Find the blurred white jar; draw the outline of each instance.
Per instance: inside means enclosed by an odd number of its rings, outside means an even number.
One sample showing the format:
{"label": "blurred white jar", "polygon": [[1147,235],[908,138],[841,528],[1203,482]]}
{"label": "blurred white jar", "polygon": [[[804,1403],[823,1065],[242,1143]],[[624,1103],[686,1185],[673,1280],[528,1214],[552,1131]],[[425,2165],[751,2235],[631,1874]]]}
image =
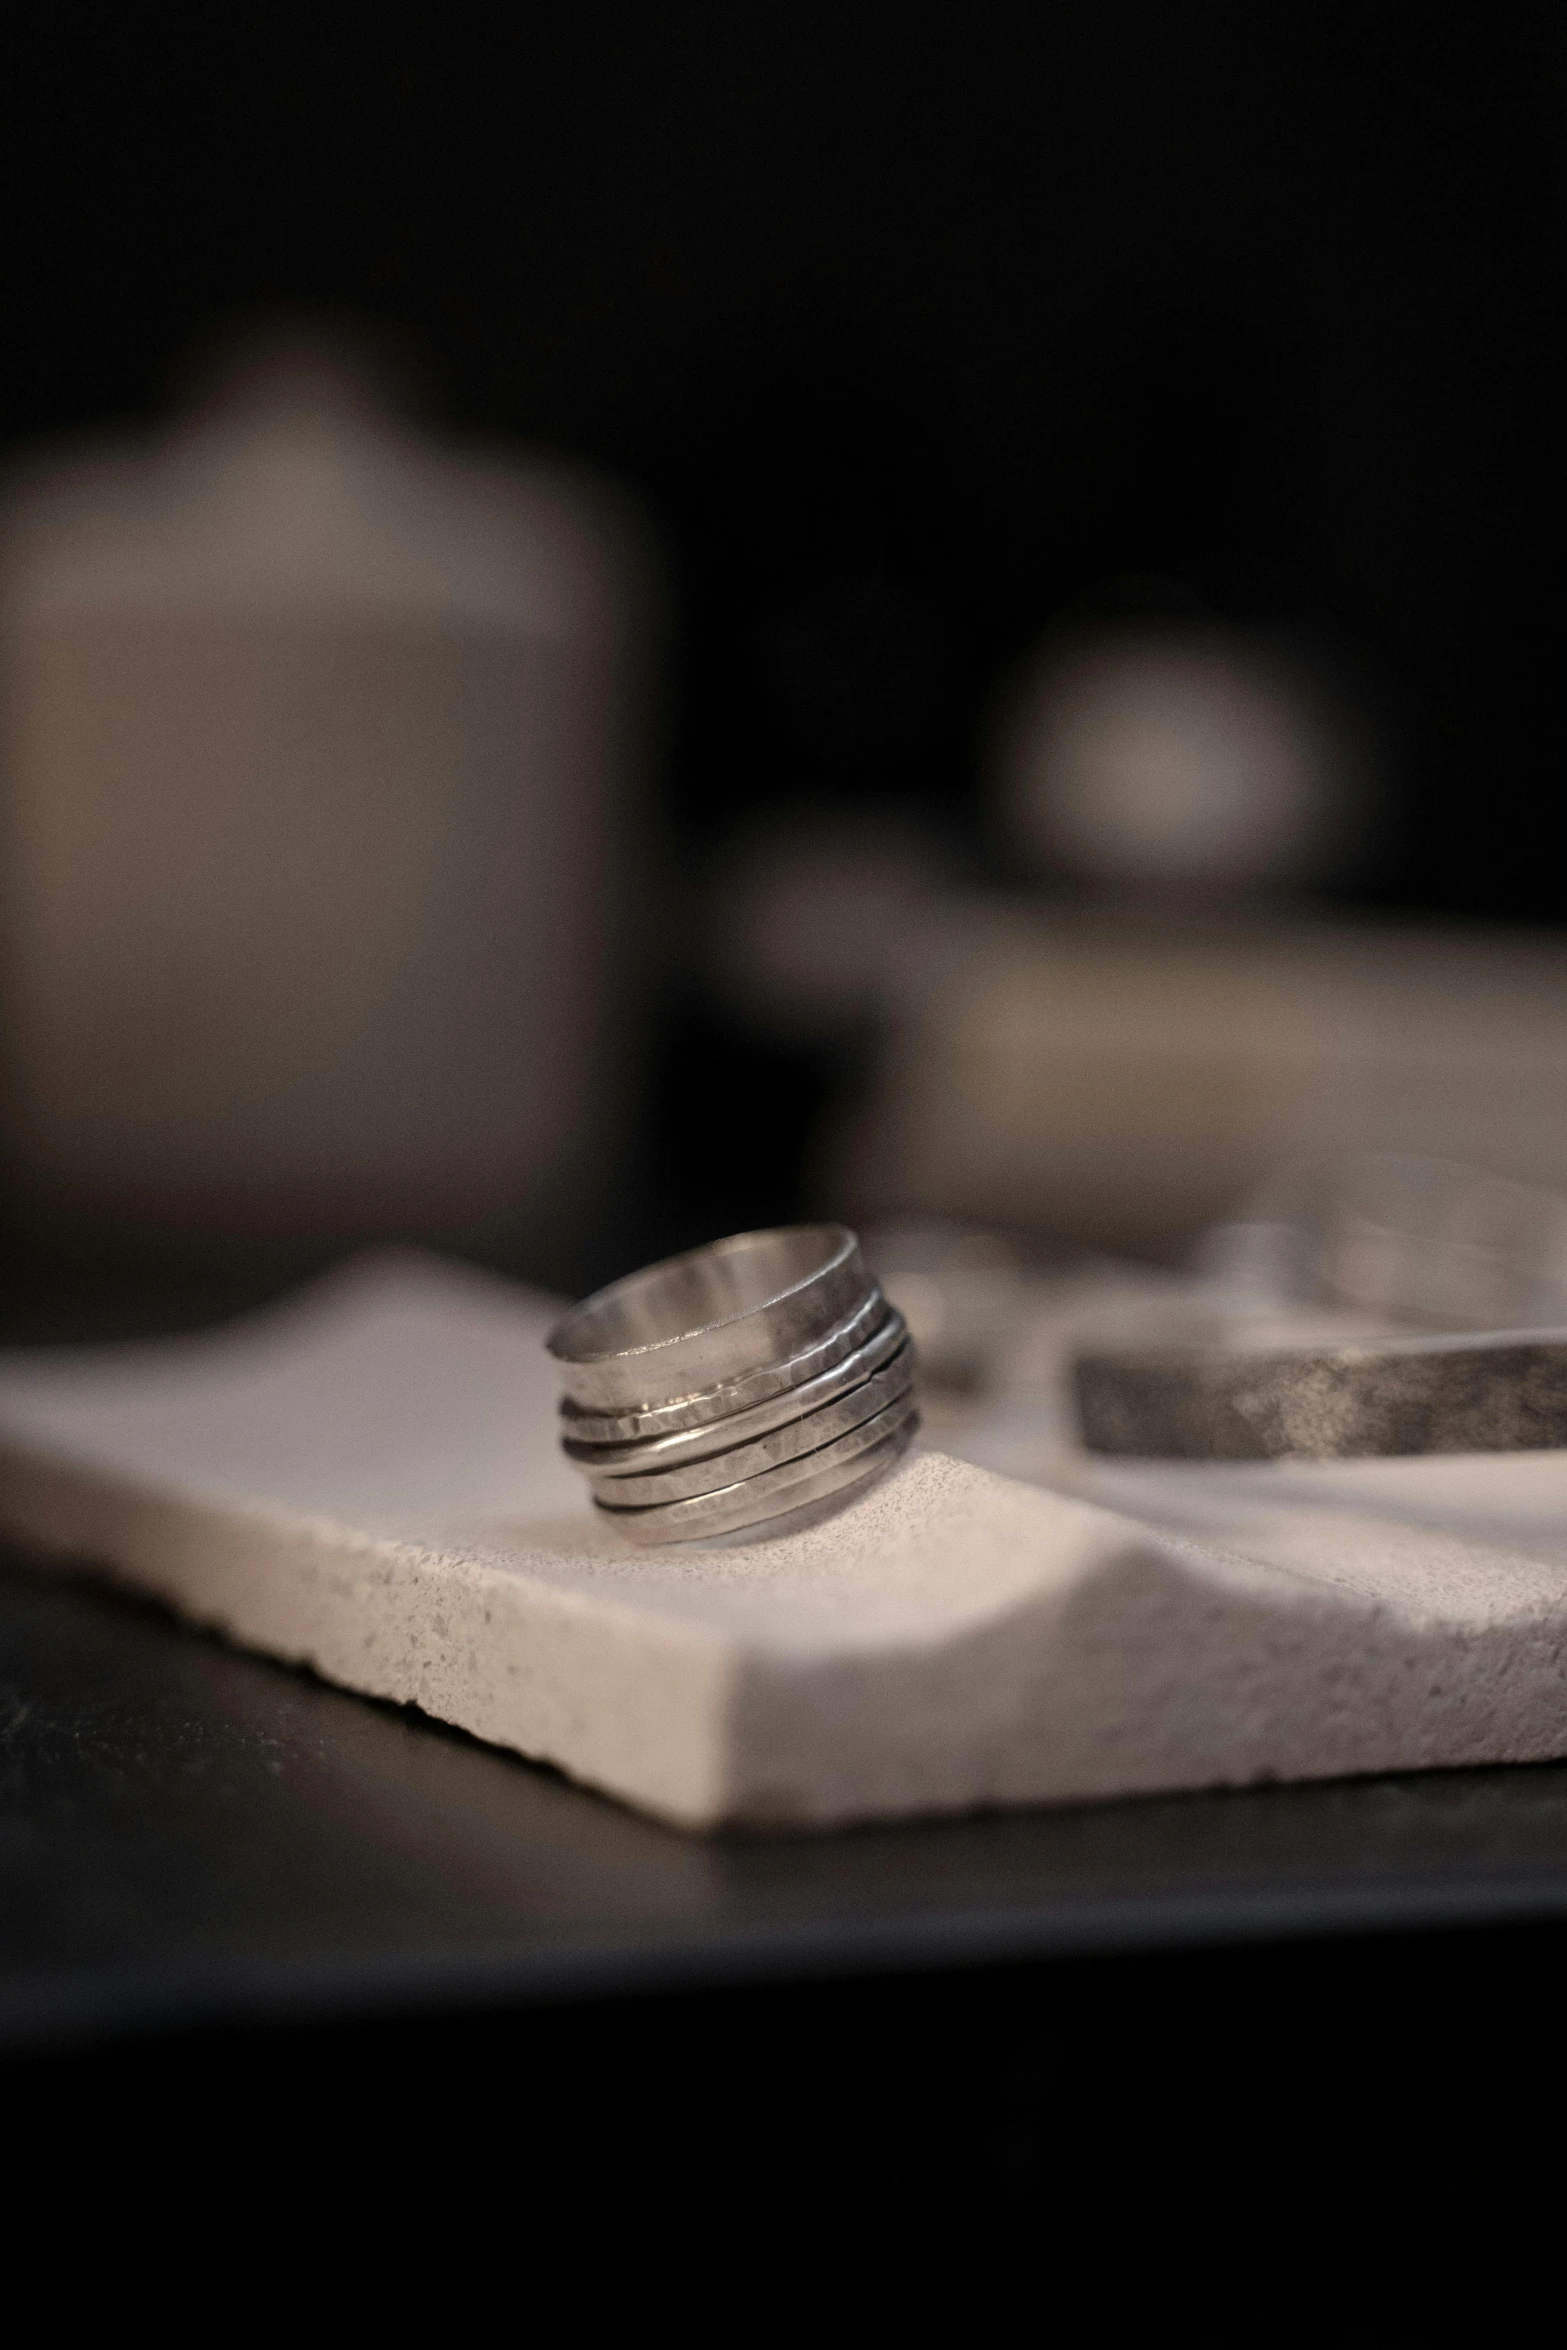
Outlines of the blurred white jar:
{"label": "blurred white jar", "polygon": [[1219,629],[1165,628],[1049,637],[1013,680],[997,714],[990,786],[998,816],[1015,850],[1035,869],[1086,884],[1101,893],[1232,899],[1311,884],[1357,850],[1374,788],[1364,747],[1320,671],[1302,658]]}
{"label": "blurred white jar", "polygon": [[456,453],[387,419],[342,369],[311,353],[278,351],[243,370],[225,401],[161,439],[69,452],[14,479],[0,517],[0,679],[3,689],[5,1111],[13,1176],[37,1210],[131,1234],[348,1240],[398,1234],[569,1246],[591,1208],[624,1104],[625,880],[643,829],[650,608],[647,567],[635,521],[599,484],[559,466]]}

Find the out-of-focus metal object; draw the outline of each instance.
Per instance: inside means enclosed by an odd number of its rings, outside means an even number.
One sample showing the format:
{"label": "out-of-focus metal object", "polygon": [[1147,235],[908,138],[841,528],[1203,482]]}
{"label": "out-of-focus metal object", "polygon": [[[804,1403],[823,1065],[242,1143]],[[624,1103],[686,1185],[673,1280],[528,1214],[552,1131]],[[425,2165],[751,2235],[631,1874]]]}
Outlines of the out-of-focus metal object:
{"label": "out-of-focus metal object", "polygon": [[571,1310],[548,1339],[565,1387],[561,1416],[563,1449],[588,1479],[595,1504],[632,1540],[652,1544],[726,1535],[856,1490],[900,1456],[918,1428],[913,1349],[904,1323],[866,1269],[854,1234],[830,1223],[738,1235],[660,1263],[607,1287]]}
{"label": "out-of-focus metal object", "polygon": [[574,1231],[587,1219],[627,1103],[625,1025],[639,991],[621,964],[644,818],[652,577],[635,514],[594,478],[528,454],[462,451],[396,420],[340,353],[280,345],[253,352],[212,406],[157,437],[42,457],[10,479],[0,511],[0,685],[3,689],[4,1007],[10,1170],[39,1213],[137,1234],[349,1240],[406,1232],[455,1239]]}
{"label": "out-of-focus metal object", "polygon": [[1333,1351],[1396,1335],[1387,1318],[1317,1295],[1313,1236],[1292,1224],[1221,1227],[1209,1235],[1202,1264],[1181,1272],[1094,1256],[1050,1254],[1016,1235],[940,1223],[908,1223],[868,1232],[866,1255],[907,1317],[920,1348],[922,1425],[934,1444],[985,1468],[1064,1489],[1084,1483],[1086,1467],[1074,1394],[1074,1365],[1079,1356],[1185,1361],[1193,1351],[1222,1356],[1232,1349]]}
{"label": "out-of-focus metal object", "polygon": [[1429,1157],[1386,1154],[1360,1160],[1334,1173],[1321,1208],[1317,1281],[1325,1294],[1370,1310],[1452,1329],[1502,1329],[1535,1326],[1567,1326],[1567,1197],[1556,1190],[1513,1182],[1473,1166]]}
{"label": "out-of-focus metal object", "polygon": [[1567,1330],[1545,1335],[1411,1337],[1366,1343],[1253,1351],[1243,1346],[1084,1352],[1073,1368],[1082,1441],[1092,1453],[1209,1460],[1352,1458],[1551,1449],[1567,1445]]}
{"label": "out-of-focus metal object", "polygon": [[[1567,1197],[1550,1189],[1513,1183],[1464,1164],[1421,1156],[1380,1154],[1281,1175],[1270,1189],[1274,1215],[1214,1228],[1198,1251],[1197,1266],[1217,1295],[1274,1291],[1279,1302],[1338,1304],[1385,1326],[1383,1333],[1325,1344],[1268,1345],[1266,1319],[1237,1324],[1227,1344],[1083,1349],[1073,1370],[1082,1439],[1091,1451],[1185,1458],[1348,1457],[1542,1449],[1567,1444]],[[1417,1335],[1409,1325],[1436,1326],[1445,1336]]]}
{"label": "out-of-focus metal object", "polygon": [[1478,1166],[1412,1154],[1376,1154],[1282,1169],[1243,1216],[1209,1228],[1192,1254],[1191,1271],[1209,1285],[1289,1302],[1337,1302],[1390,1321],[1455,1330],[1567,1326],[1567,1196],[1555,1189],[1510,1181]]}

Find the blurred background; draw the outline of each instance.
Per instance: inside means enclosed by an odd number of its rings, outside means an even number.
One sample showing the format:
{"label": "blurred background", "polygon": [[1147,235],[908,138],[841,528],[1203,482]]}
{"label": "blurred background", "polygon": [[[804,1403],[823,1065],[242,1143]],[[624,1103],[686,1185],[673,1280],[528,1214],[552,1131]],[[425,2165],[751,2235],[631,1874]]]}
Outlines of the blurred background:
{"label": "blurred background", "polygon": [[715,1233],[817,1212],[898,1228],[916,1274],[933,1230],[1175,1266],[1211,1262],[1215,1236],[1301,1230],[1323,1164],[1460,1162],[1536,1203],[1567,1182],[1567,908],[1553,823],[1567,735],[1558,597],[1567,40],[1546,8],[1145,5],[460,8],[377,18],[326,4],[166,23],[92,6],[27,11],[7,35],[0,436],[0,1127],[8,1322],[36,1335],[241,1303],[363,1243],[424,1241],[573,1292]]}

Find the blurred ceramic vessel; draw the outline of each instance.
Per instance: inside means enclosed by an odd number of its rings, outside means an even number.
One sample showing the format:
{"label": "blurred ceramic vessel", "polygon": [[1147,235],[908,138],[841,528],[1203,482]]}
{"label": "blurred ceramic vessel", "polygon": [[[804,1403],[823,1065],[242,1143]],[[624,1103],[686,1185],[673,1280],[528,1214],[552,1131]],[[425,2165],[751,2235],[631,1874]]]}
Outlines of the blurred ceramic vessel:
{"label": "blurred ceramic vessel", "polygon": [[651,592],[638,524],[603,486],[553,463],[457,453],[386,418],[350,377],[317,358],[279,354],[250,368],[224,403],[156,440],[65,454],[13,479],[0,523],[8,1142],[14,1177],[36,1213],[129,1234],[351,1240],[394,1234],[565,1245],[590,1209],[624,1095],[624,877],[643,821]]}

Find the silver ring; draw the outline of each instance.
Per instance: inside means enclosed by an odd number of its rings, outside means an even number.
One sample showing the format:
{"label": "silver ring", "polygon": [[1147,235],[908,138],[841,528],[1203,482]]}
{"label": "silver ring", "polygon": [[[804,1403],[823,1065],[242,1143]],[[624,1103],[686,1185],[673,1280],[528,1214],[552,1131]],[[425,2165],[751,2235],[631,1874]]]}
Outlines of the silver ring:
{"label": "silver ring", "polygon": [[594,1497],[606,1507],[617,1508],[678,1501],[723,1489],[819,1450],[909,1394],[913,1384],[913,1359],[906,1346],[879,1371],[839,1398],[749,1441],[644,1474],[592,1473],[588,1476]]}
{"label": "silver ring", "polygon": [[705,1459],[791,1423],[861,1386],[907,1346],[907,1325],[896,1309],[884,1309],[884,1317],[871,1339],[823,1374],[749,1408],[719,1415],[693,1427],[622,1443],[589,1442],[576,1435],[577,1420],[562,1413],[564,1452],[596,1480],[634,1476]]}
{"label": "silver ring", "polygon": [[568,1313],[549,1336],[547,1348],[561,1366],[568,1398],[591,1411],[622,1411],[675,1401],[786,1360],[821,1339],[865,1301],[872,1286],[853,1233],[830,1223],[743,1234],[673,1257],[602,1289]]}
{"label": "silver ring", "polygon": [[646,1544],[661,1544],[736,1531],[861,1485],[900,1457],[917,1431],[918,1413],[911,1394],[817,1452],[715,1492],[660,1505],[620,1509],[596,1500],[595,1505],[634,1541]]}
{"label": "silver ring", "polygon": [[786,1395],[839,1365],[879,1330],[890,1309],[878,1285],[874,1284],[864,1302],[813,1347],[804,1349],[784,1363],[769,1366],[691,1396],[617,1413],[592,1413],[565,1397],[560,1408],[565,1440],[599,1444],[616,1443],[707,1426],[733,1411]]}
{"label": "silver ring", "polygon": [[914,1352],[905,1324],[863,1266],[855,1236],[839,1225],[821,1225],[745,1234],[661,1263],[595,1294],[564,1317],[547,1342],[563,1373],[562,1448],[588,1480],[595,1504],[638,1543],[677,1542],[729,1533],[856,1490],[903,1454],[918,1427]]}

